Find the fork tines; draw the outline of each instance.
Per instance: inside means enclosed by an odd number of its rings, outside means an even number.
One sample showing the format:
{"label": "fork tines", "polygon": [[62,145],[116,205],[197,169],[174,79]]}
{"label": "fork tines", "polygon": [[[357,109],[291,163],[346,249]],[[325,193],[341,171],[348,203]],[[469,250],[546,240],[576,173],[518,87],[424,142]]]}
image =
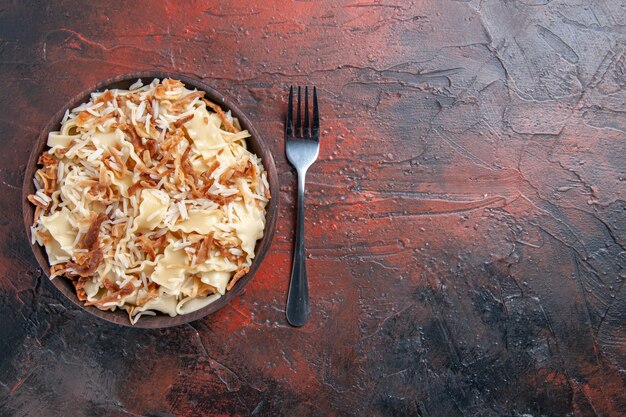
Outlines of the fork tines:
{"label": "fork tines", "polygon": [[312,108],[313,106],[312,125],[310,121],[309,112],[308,85],[304,91],[304,124],[302,123],[301,108],[301,88],[299,85],[297,89],[296,118],[295,128],[294,130],[293,115],[293,105],[294,87],[291,85],[289,95],[288,110],[286,125],[286,136],[291,137],[308,138],[319,139],[319,113],[316,89],[317,88],[313,86]]}

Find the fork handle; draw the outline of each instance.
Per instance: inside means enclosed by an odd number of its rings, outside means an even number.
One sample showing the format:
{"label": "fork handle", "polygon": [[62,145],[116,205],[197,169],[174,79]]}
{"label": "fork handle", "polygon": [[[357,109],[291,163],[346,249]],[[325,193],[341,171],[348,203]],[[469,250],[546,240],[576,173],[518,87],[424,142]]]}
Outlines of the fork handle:
{"label": "fork handle", "polygon": [[304,205],[305,179],[306,171],[298,172],[298,201],[297,220],[292,271],[286,310],[287,319],[290,324],[297,327],[304,325],[307,321],[310,315],[310,310],[308,284],[305,259],[304,232]]}

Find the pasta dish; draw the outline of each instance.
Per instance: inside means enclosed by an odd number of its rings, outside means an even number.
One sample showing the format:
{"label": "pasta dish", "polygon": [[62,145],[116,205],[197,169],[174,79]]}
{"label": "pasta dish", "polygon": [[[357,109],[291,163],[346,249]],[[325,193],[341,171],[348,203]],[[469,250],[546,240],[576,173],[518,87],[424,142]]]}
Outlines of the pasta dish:
{"label": "pasta dish", "polygon": [[230,113],[204,98],[205,92],[187,89],[181,81],[157,78],[145,86],[140,79],[127,90],[115,89],[92,93],[88,102],[66,112],[59,131],[48,133],[48,148],[39,158],[40,167],[33,180],[37,192],[27,197],[36,207],[32,228],[32,243],[44,246],[49,258],[51,279],[63,276],[73,283],[79,300],[103,310],[125,309],[133,325],[142,316],[163,313],[173,316],[195,311],[217,300],[248,272],[254,258],[256,242],[264,235],[265,208],[270,198],[268,180],[261,160],[247,149],[246,140],[250,135]]}

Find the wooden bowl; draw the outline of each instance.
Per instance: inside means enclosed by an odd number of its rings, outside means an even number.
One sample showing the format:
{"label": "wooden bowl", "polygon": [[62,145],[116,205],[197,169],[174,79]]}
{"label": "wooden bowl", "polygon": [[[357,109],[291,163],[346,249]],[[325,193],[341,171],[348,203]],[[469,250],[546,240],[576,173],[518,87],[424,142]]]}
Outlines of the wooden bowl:
{"label": "wooden bowl", "polygon": [[[256,255],[249,272],[238,281],[232,289],[219,299],[205,307],[189,314],[172,317],[160,313],[155,316],[144,316],[132,327],[147,328],[161,328],[174,326],[197,320],[220,309],[238,295],[255,275],[268,252],[275,230],[278,212],[279,183],[275,163],[269,148],[255,127],[242,111],[238,109],[234,102],[201,81],[175,73],[153,72],[143,72],[123,75],[105,81],[74,96],[45,126],[33,147],[25,172],[22,197],[22,206],[24,222],[29,243],[31,239],[31,229],[35,208],[27,199],[27,195],[35,193],[33,178],[36,171],[38,157],[46,148],[48,133],[60,129],[60,125],[66,109],[72,109],[89,100],[92,92],[107,89],[128,89],[139,77],[148,83],[155,78],[171,78],[180,80],[189,88],[195,88],[206,93],[205,97],[220,106],[225,110],[230,110],[234,117],[237,117],[243,129],[247,129],[252,136],[246,140],[249,150],[261,158],[267,174],[272,197],[266,209],[266,223],[263,238],[256,243]],[[69,280],[63,276],[50,280],[58,290],[73,303],[89,313],[112,323],[131,326],[127,312],[119,309],[114,312],[100,310],[92,306],[85,306],[77,297],[75,289]],[[37,244],[32,247],[35,256],[44,273],[48,276],[50,267],[45,249]]]}

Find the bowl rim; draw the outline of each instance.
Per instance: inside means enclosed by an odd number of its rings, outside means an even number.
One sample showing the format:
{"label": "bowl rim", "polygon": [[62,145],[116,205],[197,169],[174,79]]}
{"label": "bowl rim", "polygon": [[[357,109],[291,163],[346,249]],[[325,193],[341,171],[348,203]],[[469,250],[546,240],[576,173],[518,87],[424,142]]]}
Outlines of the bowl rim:
{"label": "bowl rim", "polygon": [[279,186],[277,170],[271,150],[251,121],[230,97],[208,85],[203,81],[177,72],[161,71],[143,71],[123,74],[102,81],[72,96],[50,119],[41,130],[31,151],[25,170],[22,188],[22,213],[28,242],[43,273],[48,277],[50,266],[45,248],[31,242],[31,226],[35,208],[27,199],[28,195],[34,193],[35,188],[32,179],[38,167],[36,163],[40,155],[47,147],[47,134],[59,127],[66,110],[71,109],[89,100],[91,93],[109,88],[121,88],[139,79],[157,79],[172,78],[182,81],[186,86],[207,92],[205,97],[217,104],[224,110],[230,110],[233,116],[237,117],[242,127],[250,132],[251,138],[246,139],[248,145],[261,159],[267,174],[271,197],[266,210],[266,221],[263,238],[257,241],[255,249],[256,254],[248,273],[241,278],[232,289],[212,303],[191,313],[172,317],[162,313],[152,316],[143,316],[134,326],[130,321],[125,310],[118,309],[114,312],[100,310],[92,306],[86,306],[77,298],[75,290],[69,280],[61,277],[49,280],[59,292],[73,304],[93,315],[111,323],[134,328],[167,328],[191,322],[202,318],[220,309],[237,297],[257,273],[269,250],[274,236],[279,210]]}

